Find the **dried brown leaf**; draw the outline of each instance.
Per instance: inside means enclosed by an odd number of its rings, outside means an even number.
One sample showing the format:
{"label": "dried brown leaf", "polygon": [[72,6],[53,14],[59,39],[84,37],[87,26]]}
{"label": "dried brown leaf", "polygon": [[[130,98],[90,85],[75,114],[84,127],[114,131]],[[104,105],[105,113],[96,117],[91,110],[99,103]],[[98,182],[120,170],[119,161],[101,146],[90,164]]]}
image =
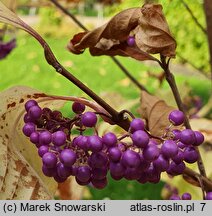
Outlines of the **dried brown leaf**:
{"label": "dried brown leaf", "polygon": [[148,93],[144,91],[142,91],[141,94],[141,106],[139,111],[140,111],[142,118],[144,118],[146,120],[148,129],[152,135],[153,134],[155,136],[162,136],[164,132],[164,131],[170,124],[169,119],[168,121],[168,116],[171,111],[175,109],[175,108],[172,107],[167,105],[164,100],[162,100],[155,96],[151,95]]}
{"label": "dried brown leaf", "polygon": [[[79,33],[75,35],[68,45],[68,49],[75,54],[79,54],[83,53],[86,48],[89,48],[91,54],[95,56],[102,55],[106,55],[115,56],[113,55],[129,56],[136,59],[141,61],[146,60],[157,60],[149,54],[154,54],[159,53],[165,56],[171,57],[175,57],[176,42],[172,36],[165,18],[162,12],[162,6],[157,4],[147,4],[140,8],[131,8],[123,11],[114,16],[109,22],[98,28],[91,31]],[[134,35],[136,44],[135,46],[131,47],[127,44],[127,39],[130,35]]]}

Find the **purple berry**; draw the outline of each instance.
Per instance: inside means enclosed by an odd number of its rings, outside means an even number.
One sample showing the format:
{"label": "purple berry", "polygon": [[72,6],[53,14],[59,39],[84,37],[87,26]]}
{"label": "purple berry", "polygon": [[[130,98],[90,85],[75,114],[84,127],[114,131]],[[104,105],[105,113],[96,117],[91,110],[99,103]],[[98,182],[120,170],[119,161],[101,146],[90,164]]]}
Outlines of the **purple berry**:
{"label": "purple berry", "polygon": [[158,146],[154,144],[150,144],[146,146],[143,151],[143,155],[144,159],[148,161],[152,161],[158,158],[158,157],[160,153],[160,151],[158,147],[156,147]]}
{"label": "purple berry", "polygon": [[197,146],[198,146],[204,142],[204,138],[203,134],[198,131],[194,131],[195,136],[196,140],[196,142],[192,145]]}
{"label": "purple berry", "polygon": [[135,145],[140,148],[144,148],[148,145],[149,141],[149,137],[147,133],[146,132],[141,130],[138,130],[134,132],[131,137],[134,145]]}
{"label": "purple berry", "polygon": [[89,136],[87,140],[89,149],[93,152],[98,152],[102,150],[103,146],[102,141],[100,137],[96,135],[92,135],[94,136]]}
{"label": "purple berry", "polygon": [[161,149],[161,153],[162,153],[164,157],[168,158],[172,158],[176,156],[178,152],[178,147],[175,141],[171,140],[166,140],[162,145]]}
{"label": "purple berry", "polygon": [[153,161],[153,165],[157,171],[166,171],[168,169],[169,165],[169,161],[165,158],[164,159],[163,155],[159,155],[159,157],[155,160]]}
{"label": "purple berry", "polygon": [[62,183],[66,181],[67,179],[68,178],[63,178],[56,174],[54,177],[54,180],[59,183]]}
{"label": "purple berry", "polygon": [[169,115],[169,117],[168,117],[170,122],[174,125],[176,126],[181,125],[184,121],[185,117],[183,112],[178,110],[176,110],[172,111]]}
{"label": "purple berry", "polygon": [[177,143],[178,147],[178,148],[183,149],[188,145],[183,144],[185,143],[179,142]]}
{"label": "purple berry", "polygon": [[94,127],[96,125],[97,121],[97,117],[95,113],[91,112],[84,112],[86,113],[82,114],[82,124],[87,127]]}
{"label": "purple berry", "polygon": [[36,132],[31,133],[30,137],[30,141],[35,144],[37,144],[39,141],[39,133],[35,131]]}
{"label": "purple berry", "polygon": [[56,167],[57,162],[57,158],[55,154],[51,152],[48,152],[44,154],[42,158],[43,164],[48,168],[52,168]]}
{"label": "purple berry", "polygon": [[42,157],[43,157],[43,155],[49,151],[49,147],[45,145],[43,145],[39,147],[38,152],[39,156]]}
{"label": "purple berry", "polygon": [[171,200],[181,200],[180,196],[175,194],[171,196],[170,199]]}
{"label": "purple berry", "polygon": [[177,164],[181,163],[184,159],[184,152],[182,150],[178,150],[178,154],[173,157],[172,160]]}
{"label": "purple berry", "polygon": [[103,152],[100,152],[96,153],[92,153],[88,160],[89,166],[93,168],[106,168],[108,163],[108,159],[107,155]]}
{"label": "purple berry", "polygon": [[122,154],[121,150],[117,147],[113,147],[109,149],[108,152],[109,159],[114,162],[118,162],[120,159],[122,155]]}
{"label": "purple berry", "polygon": [[56,175],[56,168],[55,167],[53,168],[47,168],[44,164],[42,167],[42,170],[45,176],[52,177]]}
{"label": "purple berry", "polygon": [[181,175],[183,172],[185,168],[185,164],[186,163],[182,162],[178,164],[177,164],[173,161],[172,161],[167,171],[167,173],[174,176],[179,175]]}
{"label": "purple berry", "polygon": [[199,155],[197,151],[196,151],[194,147],[186,147],[184,151],[184,160],[188,163],[192,163],[196,162],[199,158]]}
{"label": "purple berry", "polygon": [[74,102],[72,106],[73,113],[74,112],[78,114],[80,114],[84,112],[85,110],[85,105],[81,103],[77,102]]}
{"label": "purple berry", "polygon": [[134,36],[129,36],[127,40],[128,47],[129,46],[134,46],[135,44],[135,40]]}
{"label": "purple berry", "polygon": [[128,150],[125,151],[122,156],[121,161],[122,164],[127,167],[138,167],[140,164],[140,157],[138,153],[128,149]]}
{"label": "purple berry", "polygon": [[48,131],[44,131],[40,133],[39,136],[39,143],[42,145],[49,145],[51,143],[52,139],[52,134]]}
{"label": "purple berry", "polygon": [[104,169],[99,168],[95,168],[93,169],[92,170],[92,179],[102,179],[106,177],[107,173],[107,169],[102,168]]}
{"label": "purple berry", "polygon": [[193,131],[190,129],[186,129],[182,131],[180,135],[180,141],[185,144],[187,145],[191,145],[195,144],[196,140],[196,137],[194,131]]}
{"label": "purple berry", "polygon": [[207,200],[212,200],[212,192],[207,192],[205,198]]}
{"label": "purple berry", "polygon": [[80,181],[75,175],[75,179],[78,184],[82,186],[84,186],[90,184],[90,180],[86,182],[84,182]]}
{"label": "purple berry", "polygon": [[121,164],[123,163],[117,162],[118,163],[112,162],[110,162],[110,168],[109,166],[111,176],[118,177],[122,178],[124,174],[126,168]]}
{"label": "purple berry", "polygon": [[173,135],[174,135],[173,140],[179,140],[180,138],[181,131],[176,129],[172,131]]}
{"label": "purple berry", "polygon": [[140,178],[141,172],[138,167],[130,168],[132,167],[127,167],[124,173],[124,178],[128,180],[136,180]]}
{"label": "purple berry", "polygon": [[70,176],[72,172],[72,168],[70,167],[68,167],[64,166],[64,164],[60,162],[57,164],[57,173],[60,178],[64,178],[64,179]]}
{"label": "purple berry", "polygon": [[66,166],[68,167],[72,167],[72,165],[76,162],[77,156],[76,158],[76,154],[73,150],[69,149],[66,149],[62,150],[59,157],[61,162]]}
{"label": "purple berry", "polygon": [[34,100],[30,100],[26,102],[25,105],[25,109],[28,113],[28,111],[32,106],[36,106],[39,104]]}
{"label": "purple berry", "polygon": [[77,179],[82,182],[88,182],[91,176],[91,172],[89,167],[87,166],[82,166],[78,167],[78,169],[76,175]]}
{"label": "purple berry", "polygon": [[115,134],[110,132],[108,133],[107,133],[102,137],[102,141],[104,145],[105,144],[107,147],[111,147],[115,145],[116,145],[117,141],[117,138]]}
{"label": "purple berry", "polygon": [[81,136],[76,137],[74,141],[75,144],[80,148],[86,151],[87,149],[88,151],[88,137],[86,136],[79,135]]}
{"label": "purple berry", "polygon": [[191,200],[191,198],[192,198],[190,193],[183,193],[182,196],[182,200]]}
{"label": "purple berry", "polygon": [[39,119],[42,113],[42,109],[38,106],[33,106],[29,109],[28,113],[29,117],[33,120],[35,120]]}
{"label": "purple berry", "polygon": [[104,178],[99,180],[97,179],[92,179],[91,182],[94,187],[98,189],[102,189],[106,187],[108,183],[107,178]]}
{"label": "purple berry", "polygon": [[56,146],[61,146],[65,144],[66,142],[66,138],[67,138],[66,134],[62,131],[57,131],[53,133],[52,136],[52,143]]}
{"label": "purple berry", "polygon": [[28,123],[26,123],[23,128],[23,130],[22,130],[25,136],[30,137],[30,136],[34,131],[35,133],[36,128],[35,124],[30,122]]}
{"label": "purple berry", "polygon": [[135,118],[135,120],[134,118],[130,124],[130,129],[131,133],[135,133],[133,132],[140,130],[144,130],[145,125],[144,124],[143,120],[138,118]]}

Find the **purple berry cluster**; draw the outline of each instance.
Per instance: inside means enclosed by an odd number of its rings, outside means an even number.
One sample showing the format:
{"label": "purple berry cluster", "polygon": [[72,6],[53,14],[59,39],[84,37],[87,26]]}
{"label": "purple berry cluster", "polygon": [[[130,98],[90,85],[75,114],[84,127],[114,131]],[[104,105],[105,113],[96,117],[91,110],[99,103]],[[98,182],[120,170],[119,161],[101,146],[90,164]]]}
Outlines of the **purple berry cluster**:
{"label": "purple berry cluster", "polygon": [[[25,124],[23,128],[23,132],[37,148],[39,156],[42,158],[43,165],[42,170],[45,176],[53,177],[57,182],[62,182],[72,175],[80,185],[86,185],[90,184],[99,189],[104,188],[107,184],[107,175],[109,172],[113,179],[118,180],[124,178],[128,180],[136,180],[142,184],[148,182],[155,183],[159,182],[161,173],[165,171],[172,176],[182,174],[185,168],[185,162],[192,163],[198,161],[198,154],[194,147],[201,144],[204,139],[203,135],[199,132],[186,129],[182,131],[176,130],[172,130],[170,126],[165,132],[164,137],[154,137],[145,129],[145,125],[142,119],[136,118],[131,121],[129,132],[120,138],[110,131],[102,136],[98,135],[96,128],[98,117],[96,113],[89,111],[85,112],[85,106],[75,101],[72,106],[72,110],[75,115],[71,118],[64,117],[60,111],[53,111],[48,108],[41,109],[35,100],[29,100],[25,105],[26,113],[24,117]],[[182,112],[176,110],[170,113],[169,118],[170,122],[174,126],[182,124],[184,120],[184,116]],[[93,135],[85,135],[86,128],[93,128]],[[72,133],[73,129],[79,131],[77,135]],[[125,142],[125,137],[130,137],[131,141]]]}
{"label": "purple berry cluster", "polygon": [[[177,195],[179,194],[173,194],[170,198],[170,200],[191,200],[192,198],[191,194],[189,193],[186,193],[182,194],[182,196]],[[212,192],[207,192],[205,196],[205,200],[212,200]]]}

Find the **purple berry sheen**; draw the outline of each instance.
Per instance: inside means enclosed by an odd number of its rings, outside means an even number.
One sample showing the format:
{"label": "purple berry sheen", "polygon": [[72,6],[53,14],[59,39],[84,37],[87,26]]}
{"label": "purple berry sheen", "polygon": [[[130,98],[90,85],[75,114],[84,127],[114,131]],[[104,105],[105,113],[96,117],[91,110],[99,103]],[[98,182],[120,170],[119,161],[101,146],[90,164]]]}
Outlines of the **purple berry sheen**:
{"label": "purple berry sheen", "polygon": [[134,46],[135,44],[135,40],[134,36],[129,36],[127,40],[128,47],[129,46]]}
{"label": "purple berry sheen", "polygon": [[114,162],[118,162],[120,159],[122,155],[122,154],[121,150],[117,147],[113,147],[109,149],[108,152],[109,159]]}
{"label": "purple berry sheen", "polygon": [[166,140],[162,145],[161,149],[161,153],[162,153],[164,157],[168,158],[172,158],[177,155],[178,151],[178,147],[175,141],[171,140]]}
{"label": "purple berry sheen", "polygon": [[94,168],[93,170],[92,168],[92,179],[102,179],[106,177],[107,175],[107,169]]}
{"label": "purple berry sheen", "polygon": [[57,131],[53,133],[52,136],[52,143],[56,146],[61,146],[65,144],[66,142],[66,138],[67,138],[66,134],[62,131]]}
{"label": "purple berry sheen", "polygon": [[180,196],[176,194],[175,194],[171,196],[170,199],[171,200],[181,200]]}
{"label": "purple berry sheen", "polygon": [[36,132],[31,133],[30,137],[30,141],[35,144],[37,144],[39,141],[39,133],[35,131]]}
{"label": "purple berry sheen", "polygon": [[110,162],[110,166],[109,168],[110,170],[110,174],[115,177],[115,176],[118,177],[122,178],[124,174],[126,168],[125,168],[123,164],[119,162],[115,163],[116,162]]}
{"label": "purple berry sheen", "polygon": [[135,120],[134,118],[130,124],[130,129],[131,133],[135,133],[133,132],[140,130],[144,130],[145,126],[143,120],[138,118],[135,118]]}
{"label": "purple berry sheen", "polygon": [[149,141],[149,137],[148,135],[145,131],[141,130],[138,130],[134,132],[131,137],[134,145],[135,145],[140,148],[144,148],[148,145]]}
{"label": "purple berry sheen", "polygon": [[26,123],[23,128],[23,130],[22,130],[25,136],[30,137],[30,136],[34,131],[35,133],[36,128],[35,124],[30,122],[28,123]]}
{"label": "purple berry sheen", "polygon": [[173,140],[179,140],[180,138],[181,131],[176,129],[175,128],[172,132],[174,137],[173,136]]}
{"label": "purple berry sheen", "polygon": [[207,192],[205,198],[207,200],[212,200],[212,192]]}
{"label": "purple berry sheen", "polygon": [[153,165],[157,171],[166,171],[168,169],[169,165],[169,161],[165,158],[164,159],[163,155],[160,154],[158,158],[157,159],[153,161]]}
{"label": "purple berry sheen", "polygon": [[44,131],[40,133],[39,136],[39,143],[42,145],[49,145],[51,143],[52,139],[52,134],[48,131]]}
{"label": "purple berry sheen", "polygon": [[82,182],[88,182],[90,179],[91,175],[91,171],[89,167],[90,166],[82,166],[78,167],[78,169],[76,175],[77,179]]}
{"label": "purple berry sheen", "polygon": [[129,167],[138,167],[140,164],[140,157],[138,153],[128,149],[128,150],[125,151],[122,155],[121,162],[124,166]]}
{"label": "purple berry sheen", "polygon": [[44,154],[42,158],[43,164],[48,168],[52,168],[56,167],[57,162],[57,158],[55,154],[51,152],[48,152]]}
{"label": "purple berry sheen", "polygon": [[72,174],[72,168],[64,166],[64,163],[63,165],[60,161],[57,165],[57,173],[60,178],[64,178],[64,179],[68,177]]}
{"label": "purple berry sheen", "polygon": [[52,177],[56,175],[56,168],[55,167],[53,168],[47,168],[44,164],[42,167],[42,172],[43,172],[45,176]]}
{"label": "purple berry sheen", "polygon": [[94,127],[96,125],[97,121],[97,117],[95,113],[91,112],[84,112],[86,113],[82,114],[82,118],[81,121],[82,119],[82,124],[87,127]]}
{"label": "purple berry sheen", "polygon": [[29,109],[28,113],[29,117],[33,120],[35,120],[39,119],[42,113],[42,109],[38,106],[33,106]]}
{"label": "purple berry sheen", "polygon": [[180,141],[185,144],[188,145],[192,145],[196,143],[196,137],[194,131],[193,131],[190,129],[186,129],[182,131],[181,132],[180,137]]}
{"label": "purple berry sheen", "polygon": [[45,145],[43,145],[38,148],[38,153],[40,157],[44,157],[42,156],[49,151],[49,147]]}
{"label": "purple berry sheen", "polygon": [[80,148],[84,150],[88,150],[88,137],[86,136],[79,135],[81,136],[76,137],[74,143]]}
{"label": "purple berry sheen", "polygon": [[25,105],[25,111],[26,109],[27,113],[32,106],[36,106],[39,104],[34,100],[30,100],[26,102]]}
{"label": "purple berry sheen", "polygon": [[97,179],[92,179],[91,182],[94,187],[98,189],[102,189],[106,187],[108,183],[106,176],[105,178],[99,180]]}
{"label": "purple berry sheen", "polygon": [[85,110],[85,105],[81,103],[77,102],[75,102],[72,104],[72,108],[73,112],[74,112],[78,114],[80,114],[84,112]]}
{"label": "purple berry sheen", "polygon": [[196,138],[196,142],[192,145],[197,146],[198,146],[204,142],[204,137],[202,133],[198,131],[194,131],[195,136]]}
{"label": "purple berry sheen", "polygon": [[143,155],[144,159],[148,161],[152,161],[158,158],[158,157],[160,153],[160,149],[156,146],[158,145],[152,144],[150,144],[146,146],[143,151]]}
{"label": "purple berry sheen", "polygon": [[24,123],[33,122],[34,122],[27,113],[24,115]]}
{"label": "purple berry sheen", "polygon": [[92,153],[89,158],[88,161],[90,167],[95,168],[106,168],[108,163],[108,159],[107,155],[103,152],[99,152],[97,153]]}
{"label": "purple berry sheen", "polygon": [[190,193],[183,193],[182,196],[182,200],[191,200],[192,197]]}
{"label": "purple berry sheen", "polygon": [[197,151],[196,151],[194,147],[186,147],[184,151],[184,160],[188,163],[192,163],[196,162],[199,158],[199,155]]}
{"label": "purple berry sheen", "polygon": [[77,157],[75,152],[73,150],[69,149],[65,149],[63,150],[62,150],[59,157],[61,162],[66,166],[68,167],[72,167],[72,166],[76,161]]}
{"label": "purple berry sheen", "polygon": [[103,144],[104,144],[108,147],[110,147],[115,146],[117,142],[117,138],[115,134],[111,132],[108,132],[110,133],[106,133],[102,138],[102,140]]}
{"label": "purple berry sheen", "polygon": [[178,110],[176,110],[172,111],[169,115],[169,117],[168,117],[170,122],[174,125],[177,126],[183,124],[185,117],[183,112]]}
{"label": "purple berry sheen", "polygon": [[103,147],[102,140],[99,136],[95,135],[91,136],[89,136],[87,140],[89,149],[93,152],[97,152],[101,151]]}

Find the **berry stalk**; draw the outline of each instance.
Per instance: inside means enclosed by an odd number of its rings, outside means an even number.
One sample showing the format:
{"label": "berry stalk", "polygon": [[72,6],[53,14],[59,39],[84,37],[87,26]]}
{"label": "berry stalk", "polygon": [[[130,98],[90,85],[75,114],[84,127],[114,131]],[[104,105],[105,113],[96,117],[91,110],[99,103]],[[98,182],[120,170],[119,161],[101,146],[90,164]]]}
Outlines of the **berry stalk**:
{"label": "berry stalk", "polygon": [[[180,111],[181,110],[184,113],[185,117],[184,122],[185,126],[187,129],[191,129],[191,128],[188,117],[187,117],[186,113],[181,97],[177,86],[176,83],[174,76],[171,72],[169,68],[169,64],[170,58],[166,63],[166,59],[165,57],[161,55],[161,60],[160,65],[163,69],[165,73],[166,79],[171,89],[178,107]],[[202,176],[206,177],[206,173],[205,169],[200,152],[199,151],[198,147],[195,147],[195,148],[199,155],[199,158],[197,162],[200,173]]]}

